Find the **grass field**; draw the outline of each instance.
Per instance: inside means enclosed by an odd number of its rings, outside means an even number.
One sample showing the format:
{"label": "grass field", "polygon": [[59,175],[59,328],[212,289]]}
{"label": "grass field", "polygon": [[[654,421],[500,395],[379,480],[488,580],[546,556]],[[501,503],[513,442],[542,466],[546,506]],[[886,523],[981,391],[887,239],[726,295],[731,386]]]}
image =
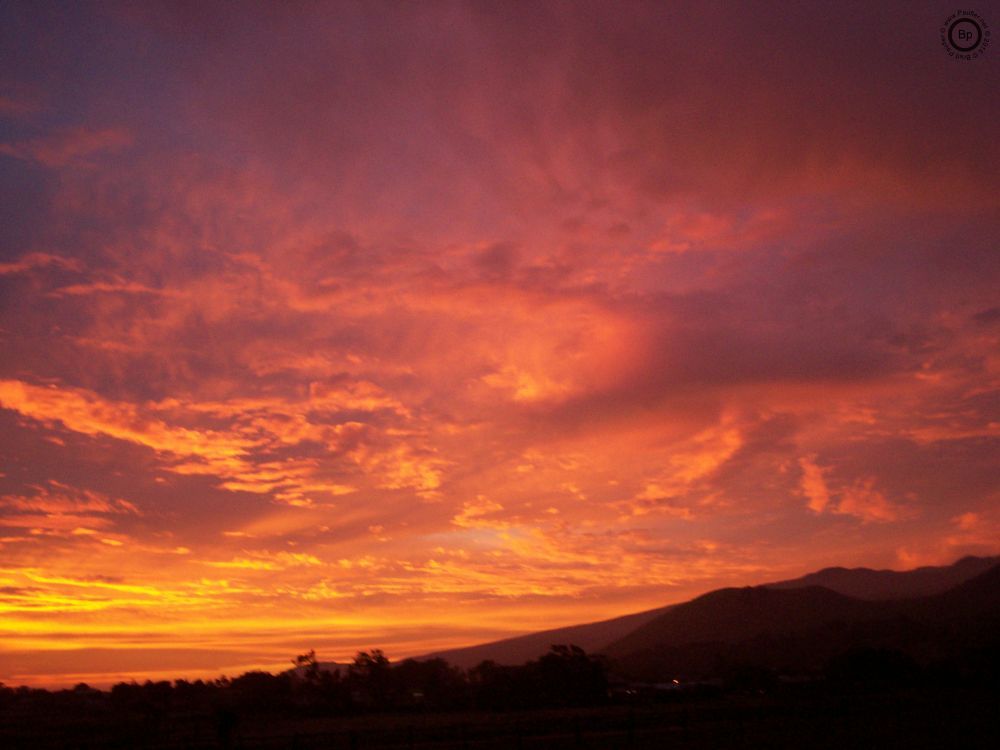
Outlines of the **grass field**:
{"label": "grass field", "polygon": [[594,750],[672,748],[977,748],[1000,748],[1000,696],[995,692],[920,689],[882,693],[821,692],[796,689],[765,695],[726,695],[707,698],[684,698],[666,703],[586,709],[485,713],[396,714],[349,717],[320,717],[240,716],[221,726],[217,715],[169,715],[137,717],[115,722],[101,716],[51,717],[0,716],[0,746],[12,748],[87,750],[106,747],[157,750],[224,748],[252,750],[363,750],[381,748],[432,750],[528,750],[588,748]]}

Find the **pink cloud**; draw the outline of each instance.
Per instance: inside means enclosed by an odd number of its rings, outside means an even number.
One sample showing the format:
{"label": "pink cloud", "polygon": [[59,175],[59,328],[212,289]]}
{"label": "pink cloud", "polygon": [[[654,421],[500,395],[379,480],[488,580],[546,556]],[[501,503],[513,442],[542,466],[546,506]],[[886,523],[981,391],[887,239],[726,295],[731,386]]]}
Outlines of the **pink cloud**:
{"label": "pink cloud", "polygon": [[86,164],[92,156],[105,152],[121,151],[133,143],[133,135],[125,129],[113,128],[94,130],[83,127],[77,127],[60,131],[49,135],[12,143],[0,144],[0,153],[18,158],[37,162],[46,167],[58,168],[73,164]]}
{"label": "pink cloud", "polygon": [[75,258],[58,256],[45,253],[30,253],[12,262],[0,263],[0,276],[26,273],[35,269],[54,268],[79,272],[83,270],[83,265],[81,261]]}

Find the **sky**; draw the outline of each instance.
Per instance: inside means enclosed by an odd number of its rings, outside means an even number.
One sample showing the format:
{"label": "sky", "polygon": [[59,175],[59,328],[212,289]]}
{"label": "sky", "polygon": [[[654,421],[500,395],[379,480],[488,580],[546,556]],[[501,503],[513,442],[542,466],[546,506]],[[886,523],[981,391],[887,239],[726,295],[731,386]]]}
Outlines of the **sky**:
{"label": "sky", "polygon": [[[343,662],[359,650],[380,647],[393,659],[657,607],[717,588],[789,578],[833,564],[901,569],[1000,552],[1000,304],[999,49],[958,61],[943,49],[938,28],[956,8],[949,2],[820,3],[532,2],[45,3],[13,1],[0,9],[0,682],[50,686],[284,670],[300,652]],[[983,20],[1000,25],[1000,5],[979,4]]]}

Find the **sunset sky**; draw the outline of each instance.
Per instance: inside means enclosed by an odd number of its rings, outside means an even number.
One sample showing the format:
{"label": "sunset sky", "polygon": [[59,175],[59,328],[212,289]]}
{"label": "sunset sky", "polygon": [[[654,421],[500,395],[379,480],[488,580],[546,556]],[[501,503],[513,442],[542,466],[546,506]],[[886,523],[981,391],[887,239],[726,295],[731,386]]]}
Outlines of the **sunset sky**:
{"label": "sunset sky", "polygon": [[[1000,171],[1000,48],[972,61],[949,58],[938,33],[954,2],[839,3],[427,2],[400,3],[2,3],[0,13],[0,682],[43,685],[237,674],[252,668],[283,669],[310,647],[327,661],[379,646],[393,659],[538,629],[606,618],[689,598],[713,588],[787,578],[830,565],[905,568],[1000,552]],[[986,21],[1000,25],[1000,5],[980,4]]]}

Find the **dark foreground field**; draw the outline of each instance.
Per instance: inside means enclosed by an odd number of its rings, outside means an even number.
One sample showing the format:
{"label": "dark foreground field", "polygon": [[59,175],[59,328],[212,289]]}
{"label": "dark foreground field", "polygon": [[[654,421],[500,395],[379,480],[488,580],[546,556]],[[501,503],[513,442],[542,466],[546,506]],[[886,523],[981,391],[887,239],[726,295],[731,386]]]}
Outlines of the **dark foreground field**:
{"label": "dark foreground field", "polygon": [[110,722],[97,716],[49,716],[38,722],[6,713],[0,717],[0,747],[78,750],[100,748],[173,749],[224,748],[308,750],[357,750],[380,748],[435,750],[540,749],[756,748],[1000,748],[1000,693],[991,690],[937,689],[930,685],[889,692],[833,691],[798,685],[767,694],[735,694],[708,696],[681,696],[662,703],[541,711],[371,715],[358,717],[283,718],[278,716],[183,715],[132,717],[127,721]]}

